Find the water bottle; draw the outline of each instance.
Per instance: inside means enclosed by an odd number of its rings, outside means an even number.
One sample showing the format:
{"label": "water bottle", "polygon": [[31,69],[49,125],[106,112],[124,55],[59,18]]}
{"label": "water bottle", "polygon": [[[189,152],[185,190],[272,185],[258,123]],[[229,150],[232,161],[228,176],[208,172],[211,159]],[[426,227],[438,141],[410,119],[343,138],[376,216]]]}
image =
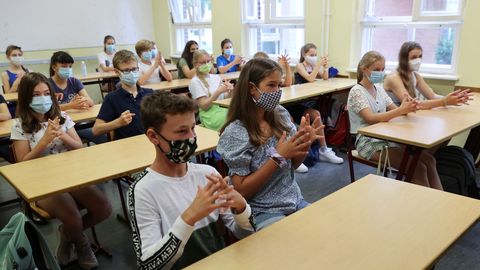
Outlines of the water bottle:
{"label": "water bottle", "polygon": [[84,78],[87,74],[87,67],[85,61],[82,61],[81,64],[81,73],[83,77],[84,75]]}

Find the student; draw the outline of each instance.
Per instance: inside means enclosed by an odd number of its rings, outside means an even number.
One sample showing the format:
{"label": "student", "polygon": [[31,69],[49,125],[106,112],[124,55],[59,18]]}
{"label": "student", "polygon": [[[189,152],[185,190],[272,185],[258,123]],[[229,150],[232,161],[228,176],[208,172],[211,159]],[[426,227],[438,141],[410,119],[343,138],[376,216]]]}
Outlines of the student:
{"label": "student", "polygon": [[424,80],[422,76],[418,73],[421,63],[423,55],[422,47],[416,42],[411,41],[403,43],[399,52],[398,59],[399,63],[396,72],[393,73],[387,76],[384,83],[384,88],[397,106],[398,106],[405,95],[407,95],[411,98],[415,98],[419,101],[418,105],[420,109],[428,109],[436,107],[451,105],[458,105],[463,103],[462,97],[468,96],[469,89],[455,91],[444,97],[435,93]]}
{"label": "student", "polygon": [[[284,74],[282,84],[282,86],[287,87],[291,86],[293,78],[292,79],[292,74],[290,66],[290,59],[288,55],[287,54],[283,54],[279,56],[277,61],[280,66],[282,67],[282,71]],[[258,52],[254,54],[253,58],[258,58],[269,59],[269,58],[268,54],[262,51],[258,51]]]}
{"label": "student", "polygon": [[[39,73],[32,72],[23,76],[18,88],[18,117],[12,125],[11,137],[16,158],[19,162],[81,148],[82,143],[74,128],[74,123],[66,113],[61,111],[49,82],[46,77]],[[91,249],[89,241],[83,231],[88,228],[106,219],[111,214],[111,206],[107,198],[96,186],[92,185],[59,195],[52,196],[35,202],[38,206],[46,211],[52,216],[60,220],[61,224],[58,229],[60,236],[60,242],[56,251],[58,263],[62,265],[66,265],[77,257],[79,265],[84,269],[91,269],[98,266],[97,260]],[[82,216],[77,205],[81,205],[87,209],[87,213]],[[60,171],[62,164],[58,164]]]}
{"label": "student", "polygon": [[[358,129],[380,122],[386,122],[398,116],[405,115],[416,110],[418,103],[414,100],[407,96],[404,97],[400,107],[396,106],[380,85],[384,77],[385,59],[380,53],[373,51],[369,51],[363,56],[358,65],[357,72],[357,79],[358,83],[350,90],[347,103],[351,127],[349,131],[353,134],[357,134]],[[404,147],[393,143],[365,136],[359,134],[356,139],[355,146],[360,156],[366,159],[378,162],[382,149],[388,147],[388,156],[393,167],[399,168],[404,151]],[[426,151],[422,151],[415,171],[413,177],[412,182],[424,186],[442,190],[442,186],[436,168],[435,158]]]}
{"label": "student", "polygon": [[231,40],[227,38],[223,40],[222,39],[221,45],[222,55],[218,56],[216,60],[217,68],[219,73],[223,74],[224,73],[233,72],[241,70],[241,66],[243,65],[243,59],[244,58],[239,55],[234,55],[233,52],[233,44]]}
{"label": "student", "polygon": [[298,131],[293,123],[287,110],[278,104],[282,93],[280,88],[282,75],[281,67],[275,62],[269,59],[253,59],[247,62],[241,73],[233,94],[227,117],[227,121],[222,130],[217,150],[222,156],[229,168],[230,178],[235,188],[251,205],[258,229],[261,229],[309,205],[304,199],[294,178],[293,170],[303,162],[312,141],[317,139],[321,128],[318,117],[310,126],[309,116],[303,117]]}
{"label": "student", "polygon": [[178,72],[178,77],[179,79],[188,78],[192,78],[195,76],[196,72],[195,67],[194,69],[192,61],[193,57],[193,53],[199,49],[197,41],[191,40],[186,43],[186,44],[179,61],[177,64]]}
{"label": "student", "polygon": [[[0,156],[11,163],[13,163],[11,159],[11,155],[10,151],[9,142],[8,138],[0,138]],[[2,94],[1,96],[0,94],[0,122],[8,120],[12,118],[8,107],[5,99]]]}
{"label": "student", "polygon": [[[327,56],[323,57],[317,58],[317,47],[311,43],[307,43],[302,47],[300,52],[301,56],[300,61],[296,66],[295,83],[299,84],[311,82],[315,81],[316,78],[322,78],[327,81],[328,77],[328,73],[327,69],[328,61]],[[343,159],[337,156],[333,150],[327,146],[323,129],[322,130],[320,139],[312,145],[315,153],[318,147],[318,160],[335,164],[339,164],[343,163]],[[318,103],[310,101],[289,106],[288,109],[297,123],[300,121],[301,117],[307,114],[314,118],[318,116],[321,120],[321,115],[319,111],[313,107]],[[308,163],[317,162],[316,157]],[[302,170],[297,172],[306,172],[305,168],[301,168]]]}
{"label": "student", "polygon": [[23,52],[20,46],[13,45],[9,45],[6,50],[6,55],[7,59],[10,63],[7,69],[1,74],[4,93],[17,92],[17,88],[20,81],[24,74],[28,73],[30,71],[22,65],[23,61]]}
{"label": "student", "polygon": [[107,72],[114,71],[113,64],[113,58],[115,54],[116,50],[115,46],[116,42],[114,37],[110,35],[106,35],[104,38],[104,48],[103,52],[99,53],[97,56],[98,61],[99,65],[99,71]]}
{"label": "student", "polygon": [[328,67],[327,69],[328,61],[328,56],[317,57],[317,47],[312,43],[307,43],[301,48],[300,53],[300,58],[299,62],[296,66],[295,81],[296,84],[300,84],[309,82],[313,82],[317,79],[321,79],[328,80]]}
{"label": "student", "polygon": [[59,51],[53,54],[50,61],[50,70],[49,68],[50,77],[49,81],[58,101],[59,101],[61,110],[78,109],[85,110],[94,105],[93,101],[89,96],[82,83],[77,78],[73,77],[73,71],[72,67],[74,60],[67,52]]}
{"label": "student", "polygon": [[187,162],[197,149],[195,130],[195,116],[196,106],[190,98],[166,92],[157,92],[143,100],[141,108],[142,122],[146,129],[146,135],[155,148],[156,156],[151,166],[141,173],[129,190],[128,194],[130,219],[133,232],[133,240],[139,269],[181,269],[223,248],[225,244],[217,231],[217,222],[220,217],[226,226],[239,238],[251,233],[253,229],[250,207],[241,195],[225,182],[215,169],[207,165]]}
{"label": "student", "polygon": [[[173,77],[169,70],[165,67],[165,63],[160,52],[156,53],[152,53],[154,46],[152,42],[147,40],[141,40],[136,43],[135,48],[137,54],[141,61],[138,64],[140,71],[140,77],[138,80],[138,84],[141,85],[149,83],[157,83],[162,80],[160,75],[164,77],[168,81],[172,81]],[[152,55],[156,54],[155,59]]]}
{"label": "student", "polygon": [[134,54],[127,50],[120,50],[115,55],[113,59],[113,64],[115,71],[120,77],[120,87],[115,91],[108,94],[105,98],[92,130],[94,136],[96,136],[114,131],[114,138],[119,139],[139,135],[144,133],[144,129],[140,119],[140,104],[142,99],[147,95],[153,93],[153,89],[146,89],[137,85],[137,81],[140,75],[137,61]]}
{"label": "student", "polygon": [[219,105],[213,104],[213,101],[220,99],[229,98],[233,89],[233,85],[228,81],[223,81],[219,74],[210,74],[210,72],[213,68],[210,55],[204,50],[198,50],[194,53],[193,58],[194,69],[197,75],[193,77],[189,85],[189,90],[193,98],[200,108],[199,114],[202,125],[210,129],[218,131],[223,126],[225,122],[228,109],[220,107]]}

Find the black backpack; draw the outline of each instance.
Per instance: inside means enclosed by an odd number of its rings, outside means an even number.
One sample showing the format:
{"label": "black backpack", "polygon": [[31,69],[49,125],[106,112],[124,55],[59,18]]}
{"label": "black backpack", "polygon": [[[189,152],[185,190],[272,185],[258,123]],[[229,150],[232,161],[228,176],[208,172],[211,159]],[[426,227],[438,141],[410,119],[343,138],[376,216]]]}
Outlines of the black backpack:
{"label": "black backpack", "polygon": [[476,171],[473,156],[466,150],[457,146],[447,146],[438,150],[435,154],[437,168],[444,190],[453,193],[478,199],[480,199],[479,189],[476,182]]}

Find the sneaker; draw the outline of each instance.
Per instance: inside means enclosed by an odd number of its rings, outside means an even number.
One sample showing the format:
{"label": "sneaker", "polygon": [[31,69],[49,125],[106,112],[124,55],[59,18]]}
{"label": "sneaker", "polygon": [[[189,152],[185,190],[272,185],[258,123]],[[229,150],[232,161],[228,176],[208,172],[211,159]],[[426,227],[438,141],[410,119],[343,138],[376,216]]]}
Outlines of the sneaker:
{"label": "sneaker", "polygon": [[295,171],[298,173],[307,173],[308,171],[308,167],[302,163]]}
{"label": "sneaker", "polygon": [[58,247],[57,245],[56,253],[56,257],[59,265],[64,266],[68,265],[71,262],[77,259],[74,250],[74,246],[72,242],[71,242],[66,234],[63,229],[63,225],[58,226],[58,230],[60,241]]}
{"label": "sneaker", "polygon": [[322,161],[323,161],[336,164],[340,164],[344,162],[344,160],[336,155],[334,151],[330,148],[327,147],[326,150],[322,151],[320,148],[319,155],[319,160]]}
{"label": "sneaker", "polygon": [[77,252],[78,256],[78,263],[82,269],[92,269],[98,267],[98,262],[91,248],[90,243],[86,235],[82,233],[82,238],[81,242],[75,243],[75,248]]}

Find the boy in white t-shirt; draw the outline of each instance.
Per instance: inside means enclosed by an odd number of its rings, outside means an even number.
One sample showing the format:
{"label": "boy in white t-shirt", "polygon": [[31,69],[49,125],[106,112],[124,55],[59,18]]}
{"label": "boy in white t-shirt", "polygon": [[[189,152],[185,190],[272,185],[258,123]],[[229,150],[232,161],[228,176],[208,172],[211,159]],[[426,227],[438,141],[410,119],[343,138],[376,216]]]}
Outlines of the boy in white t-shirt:
{"label": "boy in white t-shirt", "polygon": [[137,54],[140,60],[139,63],[140,77],[137,83],[141,85],[149,83],[157,83],[162,81],[161,75],[166,81],[172,81],[173,77],[169,70],[165,67],[165,62],[160,52],[156,50],[153,42],[148,40],[141,40],[136,43],[135,48]]}
{"label": "boy in white t-shirt", "polygon": [[143,99],[141,110],[142,121],[146,131],[146,135],[155,148],[156,156],[151,166],[141,173],[128,192],[130,219],[133,232],[133,240],[139,269],[177,269],[185,267],[223,248],[225,245],[216,228],[218,219],[221,218],[226,226],[239,238],[254,231],[250,207],[242,196],[225,182],[215,169],[207,165],[198,164],[187,162],[197,149],[195,130],[195,114],[197,107],[190,98],[170,93],[157,92]]}

